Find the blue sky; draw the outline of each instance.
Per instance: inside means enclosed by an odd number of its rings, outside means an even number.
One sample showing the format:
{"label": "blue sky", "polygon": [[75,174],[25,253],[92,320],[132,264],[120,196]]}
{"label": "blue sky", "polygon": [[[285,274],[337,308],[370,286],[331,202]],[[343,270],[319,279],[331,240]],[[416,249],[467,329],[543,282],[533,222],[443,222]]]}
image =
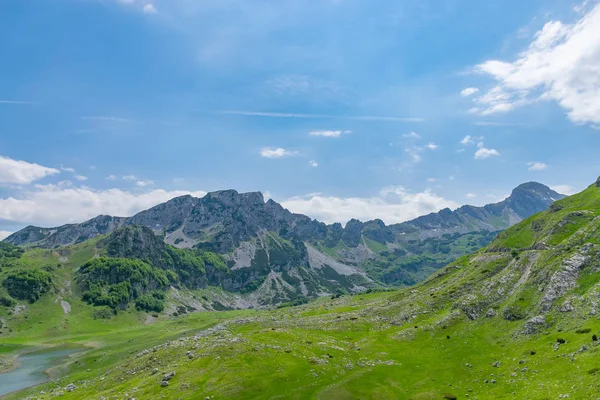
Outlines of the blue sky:
{"label": "blue sky", "polygon": [[390,224],[461,203],[483,204],[500,200],[520,183],[535,180],[569,193],[584,188],[600,174],[600,69],[600,6],[597,1],[578,2],[550,0],[513,1],[435,0],[267,0],[20,0],[0,3],[0,230],[5,235],[28,224],[48,226],[81,221],[100,213],[128,215],[180,194],[234,188],[240,191],[261,191],[292,209],[329,222],[379,217]]}

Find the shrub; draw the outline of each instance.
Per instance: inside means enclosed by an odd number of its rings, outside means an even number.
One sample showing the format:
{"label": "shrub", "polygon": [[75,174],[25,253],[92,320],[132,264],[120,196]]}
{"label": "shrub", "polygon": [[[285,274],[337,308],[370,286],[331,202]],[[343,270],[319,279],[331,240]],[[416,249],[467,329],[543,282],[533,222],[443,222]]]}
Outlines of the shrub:
{"label": "shrub", "polygon": [[589,328],[585,328],[581,329],[577,329],[575,332],[578,334],[585,334],[591,332],[591,329]]}
{"label": "shrub", "polygon": [[146,294],[136,299],[135,305],[138,310],[151,311],[160,312],[164,310],[164,305],[165,293],[158,291],[154,291],[154,292]]}
{"label": "shrub", "polygon": [[109,319],[115,314],[114,310],[109,307],[105,306],[102,306],[94,308],[92,315],[94,319]]}
{"label": "shrub", "polygon": [[19,259],[24,254],[24,250],[19,247],[6,242],[0,242],[0,260],[5,259]]}
{"label": "shrub", "polygon": [[0,296],[0,305],[1,305],[5,307],[12,307],[16,305],[16,301],[9,297],[5,296]]}
{"label": "shrub", "polygon": [[36,301],[44,294],[51,290],[53,286],[52,275],[45,271],[36,269],[37,270],[18,270],[9,274],[3,284],[7,290],[11,297],[21,300],[27,300],[32,303]]}

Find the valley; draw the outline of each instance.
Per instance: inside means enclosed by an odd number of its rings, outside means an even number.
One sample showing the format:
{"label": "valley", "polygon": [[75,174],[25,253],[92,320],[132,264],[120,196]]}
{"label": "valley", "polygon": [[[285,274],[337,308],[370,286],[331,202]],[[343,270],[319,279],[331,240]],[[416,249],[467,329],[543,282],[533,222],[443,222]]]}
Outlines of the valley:
{"label": "valley", "polygon": [[[76,244],[56,249],[31,248],[23,250],[5,243],[3,275],[20,262],[18,268],[46,271],[45,265],[52,265],[52,290],[34,284],[37,300],[4,307],[1,348],[4,359],[42,347],[65,345],[88,347],[61,366],[60,379],[10,395],[6,398],[50,399],[55,397],[79,399],[156,398],[262,398],[383,399],[592,398],[600,389],[600,367],[598,360],[600,324],[600,182],[579,194],[554,202],[547,211],[531,216],[502,232],[485,247],[450,263],[417,285],[393,290],[380,285],[357,292],[328,293],[304,304],[287,302],[261,307],[242,307],[240,301],[255,294],[226,291],[210,258],[224,256],[202,250],[172,248],[141,227],[132,226]],[[137,261],[128,306],[93,305],[85,295],[85,278],[101,285],[100,296],[115,292],[109,277],[87,272],[90,268],[108,268],[111,272],[130,270],[122,264],[111,266],[109,260]],[[160,274],[172,272],[162,311],[145,309],[146,303],[136,303],[147,290],[157,290]],[[198,280],[184,273],[197,266]],[[158,269],[149,281],[145,268]],[[199,284],[183,284],[183,275]],[[161,267],[167,253],[172,261]],[[237,281],[229,275],[227,283]]]}

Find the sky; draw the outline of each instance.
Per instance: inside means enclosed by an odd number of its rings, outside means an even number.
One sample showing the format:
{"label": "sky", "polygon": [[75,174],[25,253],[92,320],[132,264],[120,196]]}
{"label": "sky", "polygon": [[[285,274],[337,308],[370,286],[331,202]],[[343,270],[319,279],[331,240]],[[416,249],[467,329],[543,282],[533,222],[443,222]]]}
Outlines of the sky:
{"label": "sky", "polygon": [[182,194],[200,195],[216,190],[260,191],[292,210],[328,222],[380,218],[387,223],[396,223],[445,208],[469,204],[481,205],[502,200],[520,183],[536,180],[566,194],[576,193],[600,176],[600,5],[599,1],[519,0],[488,1],[468,0],[145,0],[10,0],[0,2],[0,238],[29,224],[49,227],[83,221],[99,214],[127,216]]}

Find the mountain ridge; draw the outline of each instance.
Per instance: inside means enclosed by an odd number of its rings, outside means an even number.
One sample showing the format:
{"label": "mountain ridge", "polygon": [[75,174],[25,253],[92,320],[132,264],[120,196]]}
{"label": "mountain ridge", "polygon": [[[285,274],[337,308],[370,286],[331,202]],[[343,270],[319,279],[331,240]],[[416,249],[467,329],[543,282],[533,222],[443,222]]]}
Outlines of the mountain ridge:
{"label": "mountain ridge", "polygon": [[[112,235],[127,227],[139,226],[148,228],[166,244],[181,249],[190,249],[219,254],[223,258],[236,284],[230,287],[227,279],[217,277],[213,279],[201,278],[208,284],[226,286],[235,291],[257,290],[262,284],[264,295],[258,302],[263,305],[267,298],[292,301],[300,296],[312,297],[341,290],[351,291],[380,286],[399,286],[415,284],[459,257],[487,245],[498,232],[535,213],[547,209],[553,201],[565,197],[539,183],[531,182],[517,186],[504,201],[480,207],[464,206],[453,211],[446,209],[399,224],[387,225],[380,219],[364,222],[352,218],[344,227],[339,223],[327,225],[305,215],[293,213],[271,199],[266,201],[260,192],[239,193],[234,190],[212,192],[199,199],[189,195],[177,197],[129,217],[98,216],[82,223],[50,228],[29,227],[4,239],[9,244],[52,249],[75,245],[105,235]],[[144,260],[143,254],[135,257]]]}
{"label": "mountain ridge", "polygon": [[[387,225],[380,219],[364,221],[352,219],[344,226],[339,223],[327,225],[305,215],[291,212],[272,199],[265,201],[261,192],[252,192],[240,193],[232,189],[210,192],[202,198],[197,198],[190,195],[179,196],[129,217],[118,217],[106,215],[100,215],[82,223],[68,224],[57,227],[45,228],[30,225],[4,239],[4,241],[17,245],[33,245],[46,248],[74,244],[115,230],[126,225],[137,225],[148,226],[156,232],[160,228],[171,234],[172,228],[181,226],[203,199],[208,204],[215,202],[221,203],[226,207],[249,207],[256,211],[256,207],[263,206],[266,211],[281,219],[292,221],[294,225],[302,224],[312,226],[316,231],[311,239],[324,239],[324,229],[330,231],[334,237],[345,236],[350,244],[359,245],[354,234],[358,225],[362,227],[374,225],[404,234],[411,233],[414,227],[428,232],[419,238],[440,236],[446,233],[463,233],[475,231],[473,227],[488,231],[501,230],[529,216],[546,208],[554,201],[566,197],[535,181],[518,185],[504,201],[480,206],[464,205],[454,210],[447,208],[405,222]],[[509,220],[500,225],[486,222],[486,218],[501,217],[508,207],[514,214],[508,215]],[[528,195],[535,204],[526,210],[520,209],[520,203],[527,199]],[[451,229],[450,223],[471,223],[472,228]],[[185,240],[173,245],[177,247],[185,247]],[[538,199],[532,199],[532,192],[540,194]],[[384,237],[390,238],[389,232],[383,232]],[[206,212],[210,207],[203,207]],[[78,235],[72,230],[79,230]],[[472,223],[478,219],[480,223]],[[538,204],[542,199],[543,205]],[[444,233],[439,232],[441,227]]]}

